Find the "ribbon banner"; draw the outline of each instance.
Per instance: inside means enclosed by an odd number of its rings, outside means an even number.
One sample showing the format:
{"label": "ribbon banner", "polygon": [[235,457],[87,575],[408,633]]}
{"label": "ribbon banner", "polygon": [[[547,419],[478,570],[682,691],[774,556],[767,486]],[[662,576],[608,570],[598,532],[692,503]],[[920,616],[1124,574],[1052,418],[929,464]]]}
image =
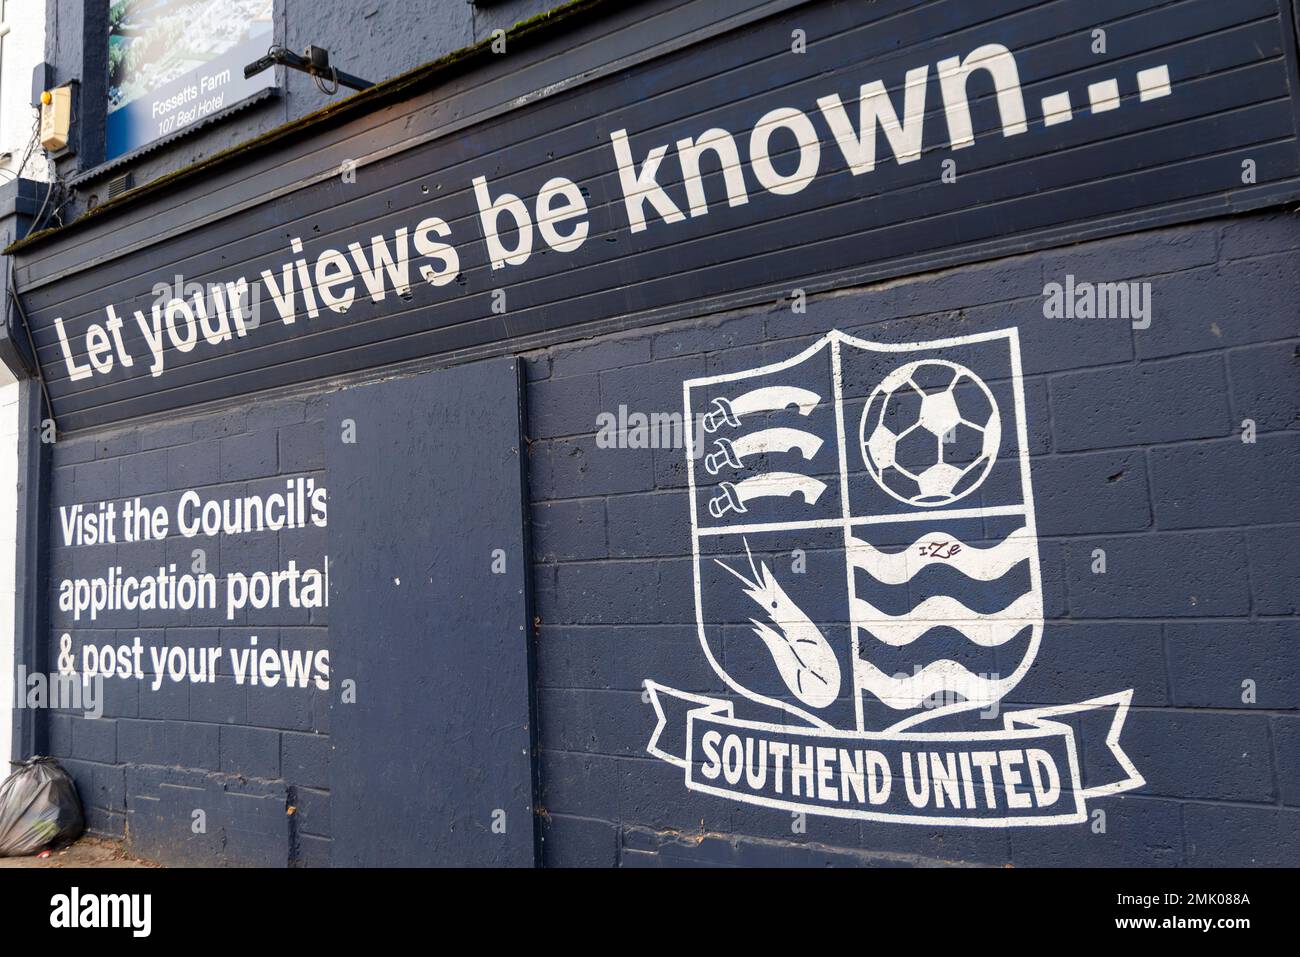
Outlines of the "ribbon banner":
{"label": "ribbon banner", "polygon": [[[733,702],[677,691],[647,680],[645,685],[658,719],[647,752],[684,769],[686,788],[763,806],[813,814],[902,823],[988,827],[1080,823],[1087,819],[1086,800],[1138,788],[1145,783],[1118,742],[1131,700],[1131,689],[1075,704],[1004,713],[1002,729],[985,731],[846,731],[744,720],[733,716]],[[1062,720],[1076,715],[1079,721],[1113,708],[1104,742],[1116,767],[1090,772],[1085,786],[1076,729]]]}

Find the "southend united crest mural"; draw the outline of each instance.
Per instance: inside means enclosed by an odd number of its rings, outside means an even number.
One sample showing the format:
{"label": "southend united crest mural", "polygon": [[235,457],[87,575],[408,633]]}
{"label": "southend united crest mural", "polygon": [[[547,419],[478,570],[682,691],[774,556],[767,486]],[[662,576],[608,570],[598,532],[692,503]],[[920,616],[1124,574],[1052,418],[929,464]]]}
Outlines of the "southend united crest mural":
{"label": "southend united crest mural", "polygon": [[1118,743],[1132,690],[1075,703],[1003,711],[999,704],[1032,667],[1043,634],[1043,603],[1017,332],[1011,329],[931,342],[881,345],[833,331],[797,355],[769,366],[684,382],[696,617],[702,653],[731,692],[713,698],[645,682],[658,720],[647,750],[683,769],[686,788],[759,805],[818,814],[909,823],[985,826],[1062,824],[1086,820],[1086,800],[1140,787],[1144,782]]}

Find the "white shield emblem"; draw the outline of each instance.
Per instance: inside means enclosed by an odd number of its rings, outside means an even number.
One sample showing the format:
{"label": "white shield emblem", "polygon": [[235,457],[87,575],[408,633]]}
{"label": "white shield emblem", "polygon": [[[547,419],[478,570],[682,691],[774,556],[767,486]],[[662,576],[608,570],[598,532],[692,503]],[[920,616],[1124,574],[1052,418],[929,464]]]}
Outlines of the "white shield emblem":
{"label": "white shield emblem", "polygon": [[[1014,329],[929,342],[883,345],[832,332],[790,359],[754,369],[685,382],[696,624],[706,658],[735,695],[710,697],[645,681],[657,720],[646,750],[683,770],[686,788],[767,807],[869,820],[982,827],[1084,822],[1087,800],[1138,788],[1144,781],[1118,743],[1133,692],[1121,691],[1081,702],[1005,712],[960,715],[998,703],[1031,666],[1042,636],[1043,608],[1018,339]],[[1101,741],[1112,766],[1085,784],[1074,723],[1098,718],[1110,725]]]}
{"label": "white shield emblem", "polygon": [[760,368],[685,382],[685,420],[692,429],[689,462],[698,634],[710,662],[729,686],[751,701],[783,709],[815,727],[862,731],[901,730],[943,714],[985,707],[1002,698],[1023,676],[1035,657],[1042,631],[1042,602],[1018,340],[1015,329],[907,345],[872,343],[834,331],[790,359]]}

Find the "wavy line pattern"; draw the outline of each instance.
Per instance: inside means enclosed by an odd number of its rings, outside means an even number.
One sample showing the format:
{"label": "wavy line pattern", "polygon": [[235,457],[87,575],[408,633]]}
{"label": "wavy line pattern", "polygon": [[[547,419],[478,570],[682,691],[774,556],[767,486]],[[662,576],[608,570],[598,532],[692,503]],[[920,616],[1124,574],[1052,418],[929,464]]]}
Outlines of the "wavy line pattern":
{"label": "wavy line pattern", "polygon": [[942,659],[926,665],[911,675],[890,677],[868,662],[859,660],[855,671],[857,688],[868,692],[888,707],[898,710],[917,709],[931,696],[941,693],[948,697],[959,695],[966,700],[986,703],[997,700],[1009,690],[1012,683],[1009,678],[996,679],[975,674],[961,664],[951,659]]}
{"label": "wavy line pattern", "polygon": [[951,631],[945,626],[936,626],[911,644],[899,646],[890,646],[869,636],[865,631],[859,630],[859,655],[890,675],[912,671],[914,667],[945,658],[953,658],[977,672],[990,672],[1009,667],[1011,663],[1020,661],[1033,642],[1034,634],[1037,630],[1031,622],[1003,645],[992,647],[980,647],[958,632]]}
{"label": "wavy line pattern", "polygon": [[[967,577],[980,581],[990,581],[1000,577],[1020,562],[1033,557],[1036,543],[1027,526],[1021,526],[997,544],[986,548],[968,546],[955,536],[945,532],[934,532],[921,536],[907,548],[895,553],[883,552],[867,542],[853,537],[849,540],[848,557],[853,567],[865,571],[873,578],[885,584],[897,585],[906,583],[928,566],[940,564],[953,567]],[[955,545],[959,550],[947,557],[942,557]]]}
{"label": "wavy line pattern", "polygon": [[901,616],[887,615],[863,599],[855,597],[852,602],[854,626],[867,631],[878,640],[895,647],[909,644],[931,629],[941,625],[956,629],[972,642],[984,648],[996,647],[1007,642],[1027,626],[1037,624],[1043,619],[1041,597],[1032,591],[1022,595],[1001,611],[987,614],[974,612],[952,596],[932,596]]}

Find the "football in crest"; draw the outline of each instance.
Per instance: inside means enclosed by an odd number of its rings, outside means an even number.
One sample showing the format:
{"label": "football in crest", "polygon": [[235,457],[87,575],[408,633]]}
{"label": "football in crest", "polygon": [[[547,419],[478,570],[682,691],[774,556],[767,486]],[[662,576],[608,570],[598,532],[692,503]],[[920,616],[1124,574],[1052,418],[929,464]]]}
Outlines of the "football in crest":
{"label": "football in crest", "polygon": [[889,496],[913,506],[932,507],[950,504],[974,491],[983,481],[995,461],[1001,440],[1001,423],[996,402],[987,385],[967,367],[947,360],[925,359],[906,364],[890,372],[873,391],[866,404],[859,429],[863,459],[872,478]]}

